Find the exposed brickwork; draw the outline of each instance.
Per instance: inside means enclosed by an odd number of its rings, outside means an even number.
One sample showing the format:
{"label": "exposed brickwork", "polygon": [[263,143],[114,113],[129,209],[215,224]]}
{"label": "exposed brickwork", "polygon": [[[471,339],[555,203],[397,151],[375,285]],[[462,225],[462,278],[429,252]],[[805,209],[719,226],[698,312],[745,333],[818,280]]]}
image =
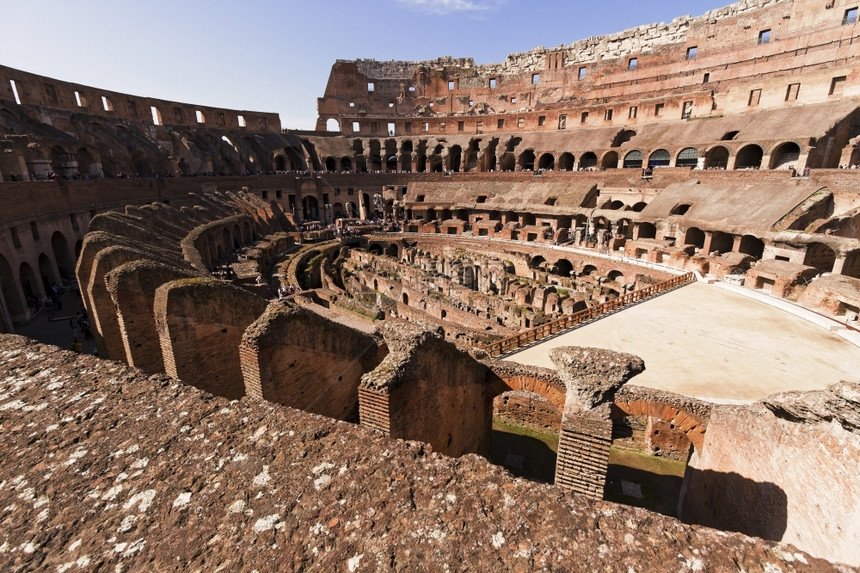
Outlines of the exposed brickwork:
{"label": "exposed brickwork", "polygon": [[606,477],[609,461],[609,452],[612,440],[612,424],[607,415],[604,419],[576,415],[564,417],[561,425],[555,479],[556,484],[575,492],[598,500],[603,498]]}

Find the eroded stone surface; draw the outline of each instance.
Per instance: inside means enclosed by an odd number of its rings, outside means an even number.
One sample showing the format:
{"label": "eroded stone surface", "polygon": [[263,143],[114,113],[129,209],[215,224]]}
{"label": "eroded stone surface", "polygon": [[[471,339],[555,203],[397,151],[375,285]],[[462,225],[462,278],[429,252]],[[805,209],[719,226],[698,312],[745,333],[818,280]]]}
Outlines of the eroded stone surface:
{"label": "eroded stone surface", "polygon": [[795,421],[801,421],[813,423],[834,421],[842,425],[848,431],[860,431],[860,383],[843,381],[829,386],[826,390],[809,392],[785,392],[772,395],[763,400],[763,404],[775,414],[780,417]]}
{"label": "eroded stone surface", "polygon": [[0,337],[0,456],[0,568],[5,571],[144,570],[282,570],[371,571],[420,570],[431,564],[439,570],[514,570],[828,571],[840,569],[786,546],[682,523],[641,509],[589,501],[556,488],[516,479],[478,457],[445,458],[419,443],[390,440],[361,427],[247,398],[237,402],[214,397],[164,376],[149,377],[118,363],[99,360],[10,336]]}
{"label": "eroded stone surface", "polygon": [[579,347],[559,347],[551,351],[550,356],[557,368],[560,377],[567,387],[567,398],[565,409],[569,412],[585,412],[613,398],[615,392],[631,378],[645,369],[643,359],[630,354],[615,352],[607,349]]}

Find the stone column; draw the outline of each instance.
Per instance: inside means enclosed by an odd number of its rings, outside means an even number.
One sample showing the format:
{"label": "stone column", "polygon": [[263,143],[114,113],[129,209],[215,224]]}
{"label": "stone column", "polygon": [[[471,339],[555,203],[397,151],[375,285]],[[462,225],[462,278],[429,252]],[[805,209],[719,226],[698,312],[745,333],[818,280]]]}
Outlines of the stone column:
{"label": "stone column", "polygon": [[611,406],[615,393],[631,378],[645,369],[642,359],[633,355],[599,348],[571,347],[560,347],[550,351],[550,356],[566,388],[566,396],[559,439],[558,453],[555,480],[556,485],[596,499],[603,498],[612,435]]}

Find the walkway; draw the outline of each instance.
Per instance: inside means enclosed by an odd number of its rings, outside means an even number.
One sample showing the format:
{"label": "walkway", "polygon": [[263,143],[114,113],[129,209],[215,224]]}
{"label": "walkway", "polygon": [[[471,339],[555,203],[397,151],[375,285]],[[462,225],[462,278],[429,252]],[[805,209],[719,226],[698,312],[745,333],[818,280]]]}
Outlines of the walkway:
{"label": "walkway", "polygon": [[633,379],[631,383],[678,393],[716,402],[747,402],[779,391],[820,389],[844,379],[857,379],[860,374],[860,347],[806,319],[728,289],[699,282],[642,303],[509,356],[507,360],[525,364],[553,368],[548,351],[557,346],[596,346],[635,354],[645,359],[646,371]]}

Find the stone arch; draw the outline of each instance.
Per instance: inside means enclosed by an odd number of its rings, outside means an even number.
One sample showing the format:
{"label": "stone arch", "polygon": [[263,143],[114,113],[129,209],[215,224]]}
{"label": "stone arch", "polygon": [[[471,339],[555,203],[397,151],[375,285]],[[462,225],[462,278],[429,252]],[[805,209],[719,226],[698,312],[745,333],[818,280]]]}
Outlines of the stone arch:
{"label": "stone arch", "polygon": [[503,392],[512,391],[520,391],[531,392],[544,398],[558,410],[559,414],[563,411],[566,397],[566,388],[561,384],[553,384],[535,377],[527,376],[508,376],[500,378],[503,384],[502,388],[497,389]]}
{"label": "stone arch", "polygon": [[391,257],[395,258],[399,258],[399,248],[397,244],[391,243],[385,250],[385,254]]}
{"label": "stone arch", "polygon": [[724,253],[731,252],[734,244],[734,237],[727,233],[715,231],[712,235],[709,254],[714,253]]}
{"label": "stone arch", "polygon": [[743,147],[737,152],[735,160],[735,169],[757,169],[761,167],[761,163],[763,156],[763,149],[758,145],[754,144],[750,144]]}
{"label": "stone arch", "polygon": [[377,256],[381,256],[383,252],[383,247],[378,243],[373,243],[368,247],[368,251],[372,254]]}
{"label": "stone arch", "polygon": [[764,251],[764,242],[760,239],[752,235],[743,235],[740,242],[739,248],[739,252],[745,254],[752,256],[757,259],[761,259]]}
{"label": "stone arch", "polygon": [[326,171],[333,172],[337,170],[337,160],[333,157],[327,157],[324,163]]}
{"label": "stone arch", "polygon": [[604,169],[613,169],[618,167],[618,153],[614,151],[610,151],[603,155],[601,162],[601,167]]}
{"label": "stone arch", "polygon": [[342,157],[340,161],[340,170],[342,171],[349,172],[353,170],[352,164],[352,160],[348,157]]}
{"label": "stone arch", "polygon": [[73,277],[75,268],[75,262],[71,255],[67,242],[63,234],[59,231],[55,231],[52,236],[51,240],[52,252],[60,274],[61,278],[66,277]]}
{"label": "stone arch", "polygon": [[626,283],[623,272],[616,270],[611,270],[607,275],[608,282],[614,281],[622,285]]}
{"label": "stone arch", "polygon": [[462,147],[458,145],[454,145],[449,148],[449,171],[459,172],[461,170],[462,154]]}
{"label": "stone arch", "polygon": [[331,132],[340,132],[341,130],[339,122],[336,118],[329,118],[326,122],[326,131]]}
{"label": "stone arch", "polygon": [[836,255],[833,249],[827,245],[822,243],[814,242],[807,245],[803,263],[805,265],[814,267],[821,272],[831,272],[833,268],[836,259]]}
{"label": "stone arch", "polygon": [[39,272],[45,294],[51,291],[51,287],[53,283],[60,283],[59,279],[56,275],[50,259],[45,253],[40,253],[38,258]]}
{"label": "stone arch", "polygon": [[692,245],[700,249],[704,247],[705,236],[704,232],[700,229],[696,227],[691,227],[685,232],[684,245]]}
{"label": "stone arch", "polygon": [[313,196],[305,196],[302,200],[302,204],[303,220],[319,220],[319,211],[317,198]]}
{"label": "stone arch", "polygon": [[571,171],[574,169],[575,161],[575,156],[568,152],[564,152],[559,156],[558,165],[559,170],[567,171]]}
{"label": "stone arch", "polygon": [[638,238],[641,239],[656,239],[656,226],[652,223],[646,222],[642,222],[638,224],[639,231]]}
{"label": "stone arch", "polygon": [[681,150],[677,156],[675,165],[678,167],[687,167],[692,168],[698,166],[698,150],[692,147],[688,147]]}
{"label": "stone arch", "polygon": [[590,276],[597,271],[597,267],[595,265],[589,264],[585,264],[582,269],[581,274],[583,276]]}
{"label": "stone arch", "polygon": [[771,153],[769,169],[781,169],[798,168],[797,163],[800,157],[800,148],[798,144],[794,142],[786,142],[777,146]]}
{"label": "stone arch", "polygon": [[705,169],[726,169],[728,165],[729,153],[728,149],[723,146],[716,146],[705,153]]}
{"label": "stone arch", "polygon": [[648,160],[648,167],[662,167],[670,165],[670,155],[668,151],[664,149],[660,149],[653,151]]}
{"label": "stone arch", "polygon": [[572,276],[573,268],[573,264],[569,260],[565,259],[560,259],[555,262],[552,268],[554,274],[564,277],[568,277]]}
{"label": "stone arch", "polygon": [[555,166],[555,160],[554,156],[550,153],[545,153],[540,156],[538,163],[538,169],[553,170]]}
{"label": "stone arch", "polygon": [[860,250],[851,253],[846,256],[842,271],[843,275],[860,279]]}
{"label": "stone arch", "polygon": [[26,299],[32,299],[38,304],[44,299],[45,294],[31,266],[26,262],[22,262],[19,268],[19,278],[22,290]]}
{"label": "stone arch", "polygon": [[641,151],[637,150],[632,150],[625,155],[623,162],[623,168],[641,168],[643,164],[643,155]]}
{"label": "stone arch", "polygon": [[707,422],[698,416],[674,405],[658,401],[632,398],[628,399],[617,397],[612,407],[611,415],[612,419],[618,419],[630,416],[647,416],[665,421],[671,425],[672,429],[679,429],[684,433],[697,451],[701,451],[704,441],[704,435],[707,428]]}
{"label": "stone arch", "polygon": [[12,269],[6,258],[0,253],[0,292],[12,319],[21,318],[25,317],[27,306],[25,301],[21,296],[21,292],[15,283]]}
{"label": "stone arch", "polygon": [[535,167],[535,154],[533,149],[527,149],[520,154],[517,162],[519,166],[521,171],[533,171]]}
{"label": "stone arch", "polygon": [[598,161],[597,157],[595,153],[590,151],[583,154],[580,159],[580,169],[592,169],[598,166]]}

